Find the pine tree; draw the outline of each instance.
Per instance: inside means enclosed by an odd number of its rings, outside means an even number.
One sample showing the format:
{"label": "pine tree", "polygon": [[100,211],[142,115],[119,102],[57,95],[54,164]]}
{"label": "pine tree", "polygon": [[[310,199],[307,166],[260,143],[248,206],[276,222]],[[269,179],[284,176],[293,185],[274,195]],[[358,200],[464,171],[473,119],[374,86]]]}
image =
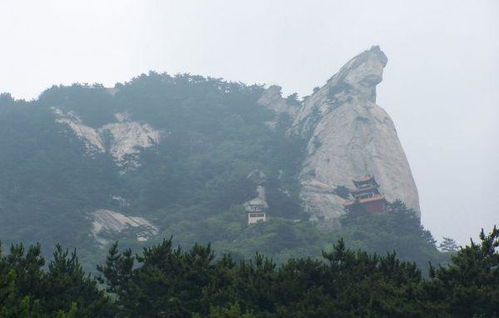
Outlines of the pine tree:
{"label": "pine tree", "polygon": [[455,241],[451,238],[447,237],[443,237],[443,241],[440,243],[439,248],[441,251],[448,252],[456,252],[459,248],[459,247]]}
{"label": "pine tree", "polygon": [[428,283],[428,292],[442,304],[453,317],[494,317],[499,316],[499,230],[495,226],[491,232],[486,236],[482,228],[480,235],[480,243],[476,244],[471,240],[471,244],[459,250],[456,254],[451,256],[451,263],[447,266],[430,269],[430,276],[435,279]]}

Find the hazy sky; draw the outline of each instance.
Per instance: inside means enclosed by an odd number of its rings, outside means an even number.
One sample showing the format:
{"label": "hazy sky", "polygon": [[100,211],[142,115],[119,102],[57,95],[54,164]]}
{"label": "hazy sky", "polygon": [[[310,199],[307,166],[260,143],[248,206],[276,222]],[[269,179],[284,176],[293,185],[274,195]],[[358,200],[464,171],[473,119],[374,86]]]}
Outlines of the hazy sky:
{"label": "hazy sky", "polygon": [[476,236],[481,227],[491,228],[494,223],[499,224],[499,0],[455,1],[337,1],[245,0],[217,1],[211,0],[189,1],[88,1],[44,1],[0,0],[0,92],[9,92],[18,98],[35,99],[40,92],[54,84],[78,82],[99,83],[109,86],[150,70],[172,73],[186,72],[252,83],[280,84],[287,94],[297,91],[301,96],[310,94],[313,87],[321,85],[349,59],[374,44],[379,44],[389,58],[384,80],[378,88],[378,104],[386,109],[393,118],[413,171],[420,195],[423,223],[438,238],[446,234],[465,244],[469,236]]}

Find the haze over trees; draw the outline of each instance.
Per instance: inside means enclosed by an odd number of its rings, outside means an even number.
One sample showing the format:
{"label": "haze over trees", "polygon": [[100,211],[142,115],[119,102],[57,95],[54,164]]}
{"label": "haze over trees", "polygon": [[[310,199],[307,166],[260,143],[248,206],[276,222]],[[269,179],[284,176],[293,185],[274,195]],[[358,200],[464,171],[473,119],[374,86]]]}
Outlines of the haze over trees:
{"label": "haze over trees", "polygon": [[[176,242],[191,247],[195,242],[210,243],[218,250],[233,253],[234,257],[248,257],[259,251],[281,263],[290,257],[308,256],[319,257],[322,250],[331,250],[334,242],[343,236],[352,247],[374,252],[397,251],[402,259],[415,260],[422,267],[430,260],[436,263],[445,261],[419,223],[419,219],[408,214],[366,217],[353,222],[354,216],[345,218],[343,227],[331,224],[325,226],[309,221],[309,215],[304,212],[299,194],[298,168],[302,160],[304,143],[300,138],[288,136],[285,131],[291,123],[288,115],[277,116],[257,102],[265,88],[190,75],[171,76],[152,72],[122,84],[117,84],[113,92],[99,85],[53,86],[34,101],[13,100],[7,93],[0,98],[0,144],[3,148],[0,157],[0,209],[5,221],[0,223],[0,231],[5,242],[40,242],[45,246],[52,246],[58,243],[77,248],[86,269],[90,271],[104,258],[107,245],[99,243],[120,240],[122,244],[137,250],[148,244],[160,243],[162,237],[173,235]],[[136,240],[142,229],[92,234],[94,212],[102,209],[117,211],[123,215],[140,216],[150,221],[157,229],[157,235],[151,235],[146,242]],[[271,213],[270,222],[248,227],[242,203],[255,196],[255,184],[246,177],[256,168],[266,174],[266,197]],[[146,128],[160,135],[160,143],[147,143],[149,138],[156,138],[154,134],[145,135],[138,157],[134,152],[116,158],[116,153],[128,150],[116,141],[115,129],[123,129],[121,123],[132,131]],[[285,100],[294,108],[298,102],[295,94]],[[126,117],[117,122],[116,114]]]}
{"label": "haze over trees", "polygon": [[[369,315],[420,316],[426,313],[455,316],[461,313],[493,313],[496,293],[488,284],[497,280],[495,243],[497,231],[456,253],[457,245],[447,237],[438,248],[432,234],[422,226],[418,213],[399,200],[388,202],[385,213],[348,212],[335,219],[313,219],[302,203],[300,169],[311,141],[289,133],[292,118],[286,113],[277,114],[259,102],[265,88],[198,76],[159,74],[152,72],[110,89],[97,85],[53,86],[34,101],[13,100],[7,93],[0,96],[0,211],[4,219],[0,224],[0,232],[6,243],[39,242],[45,247],[62,243],[73,251],[76,247],[81,258],[57,245],[52,261],[45,268],[46,251],[38,245],[15,245],[0,260],[0,304],[3,316],[62,317],[166,316],[258,317],[363,316]],[[264,187],[270,218],[269,222],[247,225],[245,202],[262,195],[259,186]],[[293,110],[302,103],[295,94],[278,101],[283,108]],[[339,185],[329,194],[348,200],[349,188]],[[456,311],[447,304],[457,304],[461,299],[472,305],[468,311]],[[472,276],[462,280],[463,271],[474,271],[480,278],[474,283]],[[256,171],[263,177],[258,182],[249,177]]]}
{"label": "haze over trees", "polygon": [[[188,75],[171,76],[152,73],[118,86],[114,96],[102,86],[75,85],[48,89],[37,101],[15,100],[5,94],[0,97],[0,142],[4,150],[0,153],[0,209],[5,221],[0,223],[0,229],[7,242],[41,242],[46,248],[60,241],[72,248],[77,247],[82,260],[59,245],[49,263],[40,245],[15,245],[0,257],[0,313],[2,317],[121,317],[150,316],[177,317],[282,317],[367,316],[371,315],[413,317],[432,315],[446,317],[492,316],[498,309],[498,230],[481,237],[481,241],[457,251],[452,239],[444,239],[438,251],[434,237],[421,225],[419,217],[401,201],[389,202],[386,214],[347,213],[334,222],[311,222],[301,205],[296,168],[301,158],[304,143],[285,134],[290,119],[281,115],[273,127],[265,123],[274,118],[268,110],[255,103],[263,88]],[[102,129],[118,112],[154,124],[166,137],[163,143],[141,149],[140,158],[131,153],[117,164],[111,148],[113,127]],[[146,242],[138,240],[143,230],[100,233],[97,240],[89,232],[93,225],[90,212],[97,209],[119,209],[124,215],[139,215],[153,222],[158,232]],[[269,222],[247,226],[243,203],[255,196],[255,184],[247,175],[256,169],[264,172],[267,199],[272,216]],[[81,128],[101,134],[93,149],[81,137],[70,132],[60,120],[71,120]],[[123,249],[111,244],[106,260],[106,242],[118,240]],[[348,197],[348,188],[337,187],[336,194]],[[290,96],[286,101],[296,103],[296,96]],[[186,248],[175,247],[179,243]]]}
{"label": "haze over trees", "polygon": [[[58,246],[48,267],[44,268],[45,260],[41,255],[39,244],[26,248],[21,244],[12,246],[9,253],[0,255],[0,313],[2,317],[327,317],[335,316],[346,317],[386,316],[395,317],[495,317],[499,312],[499,230],[495,227],[489,234],[481,233],[479,242],[464,247],[451,256],[451,262],[446,266],[431,267],[427,279],[414,263],[399,260],[395,253],[373,254],[347,249],[343,240],[338,241],[330,252],[324,252],[321,259],[292,258],[280,265],[258,253],[251,259],[235,260],[228,254],[217,256],[210,245],[196,245],[186,250],[173,245],[172,238],[134,254],[130,249],[120,250],[117,242],[110,248],[106,261],[98,267],[99,275],[97,279],[84,273],[76,255]],[[105,292],[98,288],[98,281],[105,288]]]}

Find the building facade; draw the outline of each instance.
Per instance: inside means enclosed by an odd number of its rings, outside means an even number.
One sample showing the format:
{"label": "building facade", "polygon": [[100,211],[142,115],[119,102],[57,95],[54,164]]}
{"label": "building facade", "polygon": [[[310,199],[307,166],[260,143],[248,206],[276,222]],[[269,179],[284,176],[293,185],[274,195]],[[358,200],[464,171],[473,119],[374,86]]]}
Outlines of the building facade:
{"label": "building facade", "polygon": [[353,183],[356,189],[350,190],[350,195],[352,196],[352,200],[347,201],[344,205],[348,211],[361,211],[371,213],[382,213],[386,211],[386,200],[384,196],[379,190],[379,186],[373,176],[364,176],[353,180]]}
{"label": "building facade", "polygon": [[259,204],[251,204],[247,206],[248,224],[254,224],[260,222],[266,222],[267,220],[267,215],[265,211],[265,207],[263,205]]}

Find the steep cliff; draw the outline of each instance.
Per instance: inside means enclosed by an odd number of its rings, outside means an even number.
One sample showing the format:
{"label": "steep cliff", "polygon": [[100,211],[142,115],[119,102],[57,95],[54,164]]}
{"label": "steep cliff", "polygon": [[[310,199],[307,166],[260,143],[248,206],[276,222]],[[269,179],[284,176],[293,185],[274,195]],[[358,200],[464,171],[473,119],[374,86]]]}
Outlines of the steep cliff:
{"label": "steep cliff", "polygon": [[419,213],[419,202],[417,190],[408,162],[397,136],[395,126],[387,113],[376,104],[376,85],[382,81],[383,70],[388,60],[379,47],[375,46],[352,59],[320,89],[305,99],[303,106],[296,116],[291,130],[292,134],[298,135],[306,140],[306,155],[299,175],[302,187],[301,194],[306,210],[315,217],[334,218],[342,214],[344,199],[334,192],[338,186],[352,187],[352,178],[364,175],[374,175],[389,201],[400,199]]}
{"label": "steep cliff", "polygon": [[[416,187],[392,122],[386,113],[375,104],[376,86],[381,80],[387,57],[376,47],[354,58],[323,86],[301,102],[295,94],[283,98],[280,86],[247,85],[198,76],[148,73],[109,89],[101,85],[53,86],[34,101],[22,101],[0,94],[0,174],[0,237],[4,242],[35,241],[50,245],[57,243],[84,250],[92,261],[114,240],[125,241],[127,246],[137,248],[173,235],[181,243],[211,242],[229,251],[235,249],[244,254],[258,250],[284,258],[296,255],[318,255],[339,232],[320,234],[314,222],[303,222],[308,218],[332,219],[343,213],[344,193],[337,186],[352,187],[351,179],[367,174],[373,174],[389,200],[400,199],[419,211]],[[271,217],[266,226],[247,227],[247,205],[260,205]]]}

